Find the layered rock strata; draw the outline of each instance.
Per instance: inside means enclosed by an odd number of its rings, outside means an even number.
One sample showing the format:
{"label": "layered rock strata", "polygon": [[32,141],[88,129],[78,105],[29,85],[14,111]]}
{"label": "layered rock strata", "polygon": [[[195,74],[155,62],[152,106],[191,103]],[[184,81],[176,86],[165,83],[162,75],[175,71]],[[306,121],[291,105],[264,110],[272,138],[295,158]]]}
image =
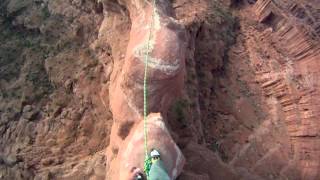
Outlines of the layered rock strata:
{"label": "layered rock strata", "polygon": [[[278,51],[278,53],[272,53],[271,57],[276,60],[283,70],[276,73],[269,73],[276,70],[272,67],[270,71],[261,64],[264,72],[261,71],[258,79],[266,95],[274,97],[280,105],[284,115],[284,119],[293,149],[293,159],[300,172],[301,179],[319,179],[320,161],[320,150],[319,137],[320,127],[318,124],[318,118],[320,110],[319,102],[316,99],[320,97],[319,90],[319,82],[320,69],[319,61],[320,57],[319,34],[319,19],[318,15],[315,11],[317,4],[313,7],[308,2],[290,1],[275,1],[261,0],[256,3],[254,8],[259,21],[270,27],[271,31],[265,31],[260,38],[270,38],[271,41],[269,49]],[[252,59],[258,60],[257,53],[252,53]],[[255,66],[259,66],[258,62],[254,61]]]}

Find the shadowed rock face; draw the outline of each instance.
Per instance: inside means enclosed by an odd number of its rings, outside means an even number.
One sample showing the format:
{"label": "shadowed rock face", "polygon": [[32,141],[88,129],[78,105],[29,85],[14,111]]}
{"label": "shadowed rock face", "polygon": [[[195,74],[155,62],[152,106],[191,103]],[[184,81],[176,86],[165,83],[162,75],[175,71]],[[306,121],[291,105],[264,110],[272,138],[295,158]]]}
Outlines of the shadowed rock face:
{"label": "shadowed rock face", "polygon": [[[160,112],[165,115],[173,100],[181,94],[184,80],[184,64],[186,44],[186,36],[183,26],[176,22],[170,15],[169,1],[157,1],[154,8],[150,2],[140,1],[133,1],[127,5],[130,12],[130,16],[132,23],[130,37],[124,62],[121,71],[110,85],[110,105],[114,120],[111,136],[111,143],[107,153],[109,168],[108,177],[118,178],[118,168],[122,169],[124,164],[121,162],[129,162],[125,166],[137,165],[143,169],[143,161],[144,157],[143,144],[143,130],[141,125],[143,110],[143,96],[144,62],[147,55],[148,57],[147,87],[148,91],[148,112]],[[154,128],[155,132],[150,129],[150,139],[151,146],[156,140],[163,155],[170,165],[168,166],[171,177],[176,177],[181,171],[183,164],[182,155],[173,142],[167,130],[164,126],[164,129]],[[132,136],[136,142],[137,150],[132,150],[132,143],[128,138],[132,140]],[[176,158],[181,158],[176,162],[169,163]],[[159,122],[164,123],[162,118],[158,117]],[[152,22],[153,29],[149,30]],[[115,149],[120,152],[115,154]],[[154,22],[152,19],[154,10]],[[151,36],[149,40],[149,33]],[[133,130],[138,128],[140,130]]]}

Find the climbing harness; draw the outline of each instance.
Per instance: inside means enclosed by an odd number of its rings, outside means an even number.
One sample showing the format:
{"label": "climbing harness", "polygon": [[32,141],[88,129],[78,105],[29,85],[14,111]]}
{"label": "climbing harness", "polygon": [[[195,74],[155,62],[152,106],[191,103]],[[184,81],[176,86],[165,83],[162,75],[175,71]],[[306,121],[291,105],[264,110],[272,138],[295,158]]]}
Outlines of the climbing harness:
{"label": "climbing harness", "polygon": [[148,38],[147,42],[146,53],[144,63],[144,72],[143,91],[144,99],[143,104],[144,112],[143,110],[144,130],[144,146],[145,154],[144,167],[144,171],[146,175],[147,179],[149,179],[149,170],[150,172],[152,161],[151,163],[151,158],[148,154],[147,138],[148,134],[147,129],[147,94],[148,96],[147,87],[147,76],[148,64],[150,47],[150,43],[154,26],[155,7],[155,0],[152,0],[152,6],[151,4],[152,9],[152,13],[150,25]]}

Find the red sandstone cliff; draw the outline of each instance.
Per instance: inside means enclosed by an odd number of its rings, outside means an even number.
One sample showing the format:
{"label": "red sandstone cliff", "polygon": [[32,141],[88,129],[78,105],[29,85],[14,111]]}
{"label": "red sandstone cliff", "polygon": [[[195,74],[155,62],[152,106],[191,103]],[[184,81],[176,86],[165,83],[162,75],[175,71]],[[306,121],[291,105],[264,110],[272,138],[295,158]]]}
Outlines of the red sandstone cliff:
{"label": "red sandstone cliff", "polygon": [[[179,159],[176,146],[180,149],[185,160],[182,172],[178,179],[255,179],[320,180],[320,147],[318,118],[320,110],[319,106],[320,12],[320,3],[316,0],[236,0],[220,1],[198,0],[162,0],[159,8],[159,24],[154,42],[155,50],[150,53],[152,57],[149,80],[151,94],[149,108],[151,112],[161,112],[163,117],[154,118],[154,126],[164,123],[169,132],[158,129],[167,144],[173,159]],[[150,18],[150,6],[142,1],[119,0],[115,1],[47,0],[25,1],[5,0],[0,3],[0,145],[0,179],[104,179],[117,178],[120,173],[117,166],[133,165],[140,160],[127,158],[128,154],[139,153],[129,148],[131,143],[142,144],[139,131],[141,127],[142,95],[143,49]],[[110,166],[112,159],[116,166]]]}
{"label": "red sandstone cliff", "polygon": [[[148,57],[147,85],[148,101],[148,112],[159,112],[166,118],[167,112],[173,101],[181,94],[184,80],[184,75],[186,43],[186,34],[182,25],[181,25],[170,16],[172,10],[166,1],[153,4],[149,2],[128,2],[124,4],[129,10],[131,22],[130,37],[123,65],[117,64],[111,77],[113,79],[110,84],[110,106],[113,116],[113,124],[110,136],[110,144],[107,151],[107,178],[116,179],[123,179],[123,175],[126,170],[136,167],[143,169],[144,155],[143,116],[143,83],[145,66],[144,62],[147,55]],[[170,173],[170,177],[175,179],[180,173],[182,169],[184,160],[183,156],[168,133],[169,132],[165,124],[165,119],[160,116],[156,118],[148,118],[148,138],[148,150],[154,148],[159,149],[168,162],[165,162]],[[162,125],[156,126],[157,122],[162,122]]]}

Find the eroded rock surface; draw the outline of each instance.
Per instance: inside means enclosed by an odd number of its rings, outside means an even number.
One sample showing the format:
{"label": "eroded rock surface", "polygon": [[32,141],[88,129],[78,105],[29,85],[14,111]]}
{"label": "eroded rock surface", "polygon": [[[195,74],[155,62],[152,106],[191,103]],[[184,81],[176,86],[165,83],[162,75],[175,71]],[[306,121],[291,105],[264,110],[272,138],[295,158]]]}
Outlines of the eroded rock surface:
{"label": "eroded rock surface", "polygon": [[[320,109],[319,104],[314,100],[319,98],[319,70],[320,48],[319,43],[320,39],[319,26],[319,14],[316,10],[320,6],[319,2],[311,6],[311,2],[304,2],[294,1],[290,2],[274,1],[258,1],[254,8],[260,22],[270,27],[260,35],[260,39],[270,38],[269,42],[265,42],[267,47],[257,47],[268,52],[270,60],[281,67],[270,66],[268,63],[262,64],[258,62],[259,53],[251,53],[255,67],[259,66],[264,71],[258,70],[259,74],[257,78],[267,96],[274,97],[279,107],[283,112],[283,122],[285,123],[292,148],[294,166],[301,171],[299,173],[301,179],[316,179],[320,178],[319,149],[320,145],[318,140],[319,126],[317,122],[318,113]],[[284,168],[282,173],[289,174],[292,167]],[[250,47],[250,52],[258,50]]]}
{"label": "eroded rock surface", "polygon": [[[283,0],[157,0],[156,30],[152,34],[150,50],[149,78],[150,92],[149,111],[162,113],[164,122],[171,136],[167,140],[169,147],[179,147],[185,159],[185,165],[178,179],[208,179],[297,180],[320,180],[319,155],[320,149],[319,134],[319,62],[319,0]],[[117,171],[111,175],[119,176],[119,166],[127,166],[121,156],[138,152],[125,152],[135,134],[141,134],[137,129],[141,128],[143,64],[152,8],[149,1],[137,0],[104,0],[100,1],[62,0],[2,0],[0,7],[0,179],[111,179],[105,169]],[[175,151],[170,153],[177,158]],[[139,137],[137,144],[142,144]],[[137,162],[128,160],[133,164]]]}
{"label": "eroded rock surface", "polygon": [[[207,147],[218,153],[225,164],[237,174],[238,178],[249,179],[319,179],[319,166],[318,162],[319,152],[317,119],[319,108],[317,101],[319,84],[318,79],[319,67],[316,62],[319,57],[319,43],[318,22],[319,12],[317,12],[318,3],[295,1],[265,1],[261,0],[256,2],[248,1],[231,1],[227,4],[232,6],[235,10],[235,15],[239,17],[239,29],[237,40],[228,53],[228,61],[224,61],[219,66],[211,61],[198,61],[194,64],[190,62],[188,69],[199,74],[203,78],[194,80],[191,75],[187,84],[195,84],[197,88],[189,90],[188,95],[183,102],[183,112],[187,114],[199,104],[203,132]],[[199,97],[200,101],[194,103],[189,97]],[[208,38],[208,36],[201,36],[198,38]],[[218,178],[210,175],[212,179]],[[195,57],[201,57],[200,53]],[[208,84],[209,80],[213,84]],[[187,120],[186,124],[192,120]]]}
{"label": "eroded rock surface", "polygon": [[[155,6],[153,7],[152,3],[143,1],[129,2],[125,5],[129,8],[131,22],[132,22],[129,41],[123,65],[120,72],[115,71],[112,75],[113,80],[110,85],[110,105],[114,120],[111,136],[111,142],[107,154],[108,159],[107,166],[108,176],[118,179],[118,175],[113,175],[123,168],[121,162],[132,161],[130,165],[135,164],[142,168],[144,152],[141,148],[143,144],[143,136],[139,140],[140,154],[133,158],[123,151],[127,148],[128,138],[135,135],[134,128],[141,127],[141,122],[143,119],[143,84],[145,65],[145,59],[148,55],[147,85],[148,97],[148,112],[160,112],[166,116],[168,109],[173,101],[177,97],[182,93],[184,79],[184,67],[186,44],[186,34],[183,26],[170,16],[170,3],[167,1],[157,1]],[[162,147],[172,148],[173,146],[169,144],[169,139],[164,140],[161,149],[164,157],[172,157],[177,155],[170,154],[173,150],[164,150]],[[176,177],[178,172],[172,173],[174,166],[168,166],[170,172],[172,177]],[[158,138],[162,136],[152,136],[153,130],[150,129],[151,139],[148,141],[153,142],[152,137]],[[176,166],[182,167],[183,161],[180,161]],[[152,148],[152,142],[148,149]],[[135,151],[129,151],[135,155]],[[122,153],[125,153],[125,157]]]}
{"label": "eroded rock surface", "polygon": [[[148,132],[148,148],[153,148],[158,150],[161,154],[162,159],[164,163],[166,169],[169,175],[172,179],[176,179],[181,172],[184,165],[185,160],[183,155],[179,148],[175,143],[171,136],[169,131],[166,126],[163,119],[159,113],[152,113],[147,118],[148,122],[147,126]],[[143,169],[143,164],[145,156],[144,141],[144,128],[143,121],[140,121],[131,132],[125,141],[123,147],[119,152],[118,158],[116,160],[119,164],[118,178],[116,173],[109,176],[111,179],[124,179],[123,175],[127,173],[128,169],[131,167],[138,167]]]}
{"label": "eroded rock surface", "polygon": [[106,52],[110,51],[105,43],[98,48],[90,45],[97,40],[97,33],[103,17],[102,12],[97,9],[98,3],[94,1],[87,2],[77,1],[28,1],[5,0],[0,2],[0,42],[0,117],[0,179],[75,179],[79,177],[88,179],[93,178],[100,179],[105,177],[105,161],[104,150],[108,142],[106,138],[111,126],[111,114],[108,108],[105,108],[99,94],[103,84],[107,83],[100,60],[106,64],[113,64]]}

